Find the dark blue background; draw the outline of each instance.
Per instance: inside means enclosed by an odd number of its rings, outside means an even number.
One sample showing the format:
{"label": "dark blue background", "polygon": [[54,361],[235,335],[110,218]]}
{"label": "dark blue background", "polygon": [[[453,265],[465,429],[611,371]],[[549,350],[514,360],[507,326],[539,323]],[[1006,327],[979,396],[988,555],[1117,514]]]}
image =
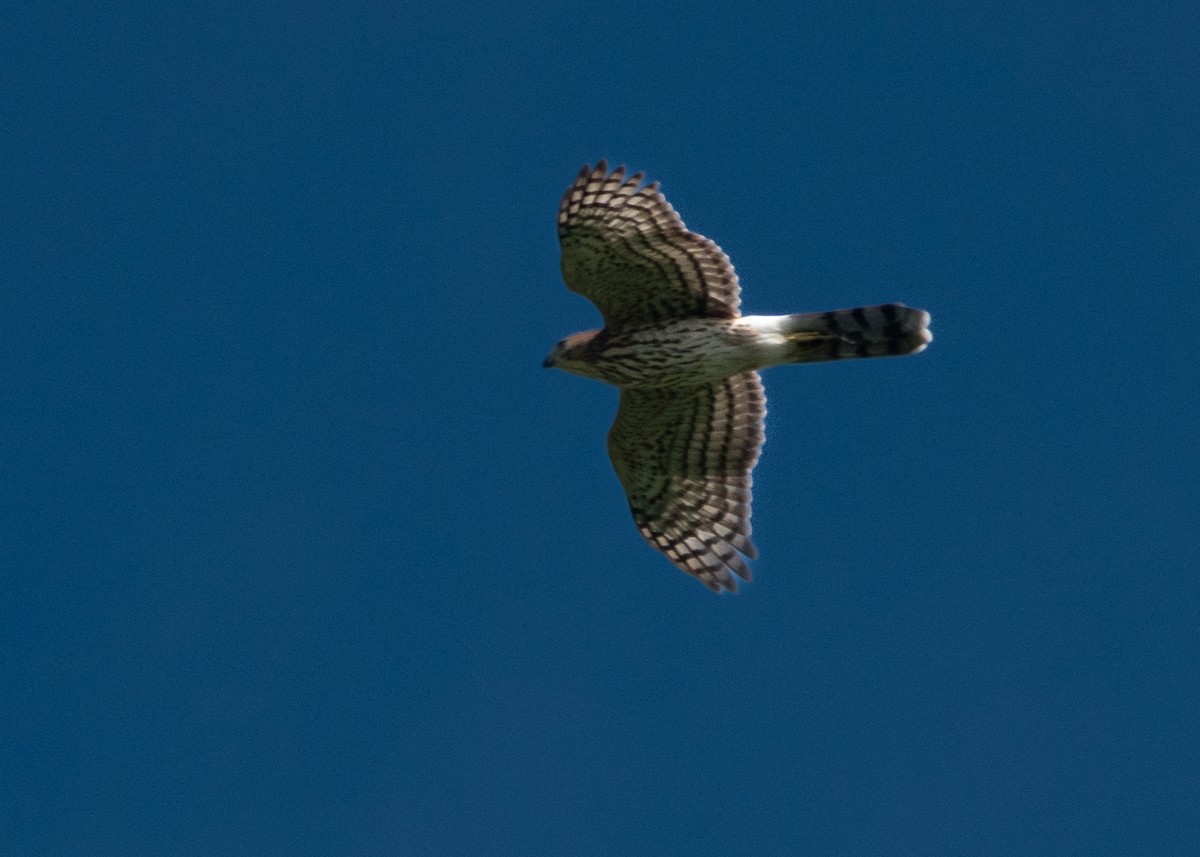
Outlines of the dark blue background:
{"label": "dark blue background", "polygon": [[[465,4],[451,3],[29,4],[4,16],[0,289],[3,712],[0,853],[16,855],[1190,854],[1200,837],[1197,322],[1200,251],[1197,169],[1200,15],[1189,3]],[[561,285],[553,213],[580,164],[602,157],[650,172],[692,227],[719,240],[739,268],[748,313],[794,312],[899,300],[932,311],[936,342],[919,358],[772,370],[767,448],[756,477],[756,582],[720,598],[671,568],[638,538],[603,450],[616,392],[538,366],[561,335],[597,324],[597,312]]]}

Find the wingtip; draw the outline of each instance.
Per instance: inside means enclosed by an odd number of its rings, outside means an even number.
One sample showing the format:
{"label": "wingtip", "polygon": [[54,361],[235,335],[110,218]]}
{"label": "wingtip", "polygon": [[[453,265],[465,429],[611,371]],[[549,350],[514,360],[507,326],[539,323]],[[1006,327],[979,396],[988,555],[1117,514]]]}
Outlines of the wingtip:
{"label": "wingtip", "polygon": [[600,159],[593,165],[585,163],[577,176],[577,180],[586,179],[614,179],[623,182],[625,187],[632,188],[639,188],[653,193],[659,190],[659,182],[655,181],[645,185],[641,184],[647,179],[643,170],[627,175],[628,169],[625,165],[619,165],[610,170],[608,159]]}
{"label": "wingtip", "polygon": [[702,584],[711,591],[719,595],[729,592],[735,595],[738,593],[738,587],[736,579],[726,571],[725,575],[711,574],[702,576],[696,575]]}

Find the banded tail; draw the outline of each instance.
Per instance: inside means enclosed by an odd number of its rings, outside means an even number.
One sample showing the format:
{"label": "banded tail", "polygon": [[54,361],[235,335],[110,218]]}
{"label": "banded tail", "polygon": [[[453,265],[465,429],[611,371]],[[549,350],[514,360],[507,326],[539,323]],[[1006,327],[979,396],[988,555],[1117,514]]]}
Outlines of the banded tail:
{"label": "banded tail", "polygon": [[927,328],[931,318],[927,312],[895,303],[818,313],[787,315],[778,328],[786,339],[794,343],[796,351],[790,362],[815,362],[840,359],[906,355],[920,353],[933,339]]}

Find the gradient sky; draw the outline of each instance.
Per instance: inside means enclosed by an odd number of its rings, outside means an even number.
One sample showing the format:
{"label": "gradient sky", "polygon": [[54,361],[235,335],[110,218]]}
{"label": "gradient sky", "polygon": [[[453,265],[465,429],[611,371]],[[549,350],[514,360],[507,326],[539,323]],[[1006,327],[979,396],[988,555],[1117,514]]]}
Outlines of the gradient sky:
{"label": "gradient sky", "polygon": [[[0,28],[4,144],[0,161],[1,698],[0,854],[8,855],[1186,855],[1200,839],[1200,476],[1198,378],[1200,12],[1190,3],[614,4],[21,3]],[[820,310],[897,300],[932,312],[935,343],[918,358],[774,369],[767,374],[768,440],[756,478],[756,580],[736,596],[717,597],[667,564],[638,538],[603,448],[616,391],[539,366],[561,335],[598,324],[597,311],[561,285],[553,213],[580,165],[603,157],[650,173],[692,228],[716,239],[735,261],[752,314]]]}

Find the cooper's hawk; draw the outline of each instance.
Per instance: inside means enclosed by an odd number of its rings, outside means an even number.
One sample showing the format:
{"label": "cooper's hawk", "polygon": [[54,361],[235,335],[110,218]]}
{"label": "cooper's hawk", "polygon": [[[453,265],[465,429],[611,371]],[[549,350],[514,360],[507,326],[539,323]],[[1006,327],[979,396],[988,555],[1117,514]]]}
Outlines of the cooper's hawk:
{"label": "cooper's hawk", "polygon": [[772,316],[741,316],[739,281],[727,256],[713,241],[689,231],[654,183],[642,186],[642,172],[626,178],[623,166],[609,173],[603,160],[593,169],[585,165],[562,199],[558,214],[563,276],[568,287],[597,304],[606,327],[574,334],[558,343],[543,364],[619,386],[621,392],[618,413],[608,436],[608,451],[642,536],[676,565],[715,591],[736,590],[735,574],[748,581],[752,576],[744,558],[758,556],[750,537],[751,473],[762,447],[765,398],[757,370],[774,365],[920,353],[931,340],[928,313],[896,303],[819,313]]}

